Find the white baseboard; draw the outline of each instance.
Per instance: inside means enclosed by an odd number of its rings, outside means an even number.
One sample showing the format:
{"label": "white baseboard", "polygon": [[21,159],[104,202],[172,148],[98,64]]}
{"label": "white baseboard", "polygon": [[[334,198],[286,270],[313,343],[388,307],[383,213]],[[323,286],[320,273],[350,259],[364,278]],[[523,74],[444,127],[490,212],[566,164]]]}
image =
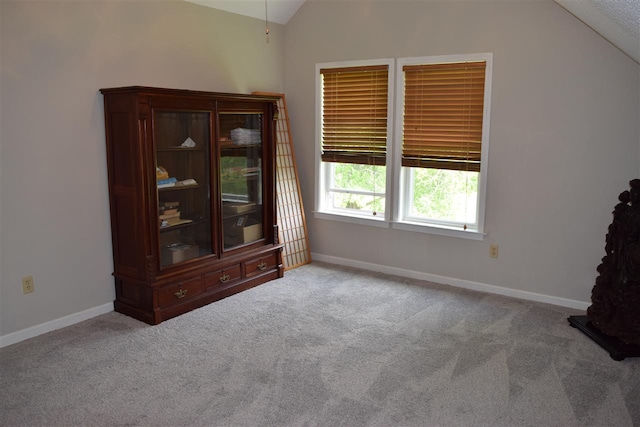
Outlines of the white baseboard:
{"label": "white baseboard", "polygon": [[[564,307],[586,311],[591,303],[551,296],[525,291],[517,290],[481,283],[398,268],[320,254],[312,253],[312,260],[389,274],[448,285],[461,288],[527,300],[551,304]],[[84,321],[97,316],[114,311],[113,303],[108,303],[103,305],[92,308],[19,331],[9,334],[0,337],[0,348],[8,346],[30,338]]]}
{"label": "white baseboard", "polygon": [[431,274],[410,270],[353,260],[314,253],[311,254],[313,260],[378,272],[432,282],[472,290],[501,295],[521,299],[545,303],[585,311],[592,303],[586,302],[545,295],[526,291],[512,289],[476,282]]}
{"label": "white baseboard", "polygon": [[40,335],[90,319],[94,317],[114,311],[113,303],[109,303],[92,308],[41,324],[9,334],[0,337],[0,348],[2,348]]}

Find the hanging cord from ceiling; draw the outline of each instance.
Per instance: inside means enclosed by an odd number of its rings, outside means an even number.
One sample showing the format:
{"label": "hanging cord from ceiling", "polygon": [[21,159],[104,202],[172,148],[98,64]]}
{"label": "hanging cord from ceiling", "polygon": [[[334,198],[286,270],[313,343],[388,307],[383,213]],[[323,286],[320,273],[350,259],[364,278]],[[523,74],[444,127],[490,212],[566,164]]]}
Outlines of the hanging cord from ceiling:
{"label": "hanging cord from ceiling", "polygon": [[265,0],[265,27],[266,41],[268,44],[269,40],[269,32],[268,17],[268,13],[267,0]]}

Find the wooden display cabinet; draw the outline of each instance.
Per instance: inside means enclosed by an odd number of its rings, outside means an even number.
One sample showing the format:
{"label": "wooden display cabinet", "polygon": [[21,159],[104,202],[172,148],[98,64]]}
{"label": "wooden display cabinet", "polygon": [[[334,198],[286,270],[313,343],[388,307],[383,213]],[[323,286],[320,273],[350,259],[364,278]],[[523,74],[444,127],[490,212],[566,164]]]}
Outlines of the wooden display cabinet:
{"label": "wooden display cabinet", "polygon": [[277,97],[244,95],[133,86],[100,90],[104,97],[104,104],[115,284],[116,290],[115,310],[151,324],[157,323],[283,275],[282,246],[277,240],[275,181],[275,122]]}

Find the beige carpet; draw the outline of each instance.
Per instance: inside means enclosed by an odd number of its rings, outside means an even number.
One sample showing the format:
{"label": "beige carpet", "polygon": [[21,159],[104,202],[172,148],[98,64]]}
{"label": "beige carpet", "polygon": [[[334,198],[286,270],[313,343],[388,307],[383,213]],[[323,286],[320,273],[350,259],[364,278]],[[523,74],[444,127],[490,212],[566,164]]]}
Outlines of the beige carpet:
{"label": "beige carpet", "polygon": [[640,424],[640,358],[616,362],[602,349],[566,322],[569,314],[584,314],[563,308],[317,263],[288,271],[284,277],[153,327],[114,312],[0,350],[0,426],[44,425],[169,426],[190,425],[217,426],[627,426]]}

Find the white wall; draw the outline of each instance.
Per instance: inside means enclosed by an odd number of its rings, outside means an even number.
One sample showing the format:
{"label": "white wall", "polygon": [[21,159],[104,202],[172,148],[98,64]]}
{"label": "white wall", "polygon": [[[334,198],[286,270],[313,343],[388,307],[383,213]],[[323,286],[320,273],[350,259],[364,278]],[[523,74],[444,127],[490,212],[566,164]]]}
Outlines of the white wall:
{"label": "white wall", "polygon": [[[286,26],[286,92],[312,252],[321,256],[438,276],[499,287],[523,293],[528,292],[588,304],[600,258],[604,255],[605,235],[617,197],[638,174],[640,94],[639,65],[552,1],[342,1],[308,0]],[[314,189],[314,72],[315,63],[362,59],[493,52],[494,62],[485,239],[480,242],[463,239],[368,227],[316,219],[312,216]],[[499,244],[499,259],[489,259],[489,243]]]}
{"label": "white wall", "polygon": [[[16,333],[87,310],[110,309],[114,300],[103,109],[99,88],[133,85],[244,93],[259,91],[282,92],[284,69],[283,26],[272,24],[269,44],[264,35],[264,22],[180,1],[2,1],[0,5],[1,101],[0,182],[2,186],[0,213],[1,260],[0,277],[0,339],[12,335],[4,344],[13,341]],[[34,275],[35,293],[22,295],[21,276]]]}

